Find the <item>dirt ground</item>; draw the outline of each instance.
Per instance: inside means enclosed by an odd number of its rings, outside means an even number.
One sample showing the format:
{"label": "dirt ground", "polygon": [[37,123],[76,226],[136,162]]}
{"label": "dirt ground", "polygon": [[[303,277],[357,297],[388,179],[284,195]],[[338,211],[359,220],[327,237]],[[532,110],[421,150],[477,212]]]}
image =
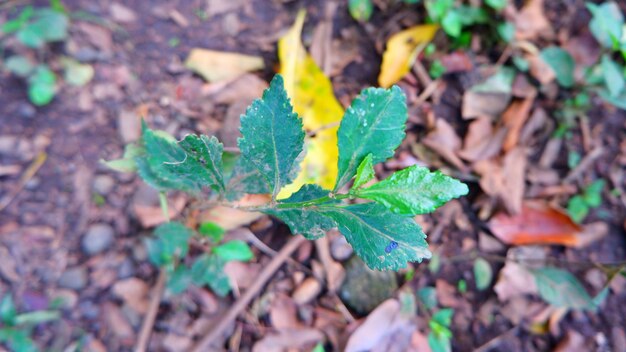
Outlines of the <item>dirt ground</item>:
{"label": "dirt ground", "polygon": [[[67,43],[52,46],[50,57],[63,53],[93,65],[95,78],[85,87],[63,86],[51,105],[35,108],[27,101],[25,82],[3,71],[0,79],[0,164],[18,170],[0,177],[0,196],[16,195],[0,216],[0,292],[12,294],[22,312],[60,306],[62,318],[36,328],[32,336],[45,351],[128,351],[135,343],[159,271],[149,264],[142,240],[152,231],[149,223],[159,211],[157,195],[135,176],[113,172],[99,162],[122,156],[124,145],[138,138],[138,116],[144,116],[152,128],[163,129],[178,137],[188,133],[225,134],[241,102],[217,103],[206,97],[221,87],[207,83],[182,65],[190,49],[199,47],[263,56],[267,69],[254,75],[268,81],[277,67],[276,42],[293,22],[300,7],[308,10],[303,39],[308,44],[315,26],[323,20],[325,1],[203,1],[123,1],[134,17],[126,22],[112,17],[109,1],[66,0],[62,2],[74,15]],[[415,104],[423,88],[413,72],[401,83],[411,102],[407,138],[394,158],[378,171],[381,178],[399,167],[419,163],[446,169],[470,184],[470,195],[418,220],[425,227],[434,251],[442,257],[441,270],[431,273],[427,263],[415,264],[415,276],[407,281],[404,272],[396,275],[401,288],[414,292],[426,286],[435,286],[440,305],[456,308],[452,326],[454,351],[626,351],[626,279],[618,275],[611,283],[608,297],[597,312],[552,310],[535,295],[521,295],[502,301],[492,287],[480,292],[474,287],[471,261],[447,260],[477,249],[503,258],[511,248],[494,239],[481,212],[487,199],[474,172],[460,170],[419,143],[433,131],[428,118],[445,119],[459,137],[468,134],[469,122],[461,117],[462,96],[468,87],[479,80],[478,63],[495,62],[502,55],[501,47],[482,48],[462,54],[474,64],[472,69],[445,75],[435,97],[420,105]],[[310,277],[319,263],[318,248],[309,242],[295,256],[309,272],[292,263],[284,265],[215,349],[270,351],[294,343],[294,350],[311,350],[320,331],[325,350],[340,350],[367,315],[341,306],[325,286],[305,304],[295,304],[293,296],[304,276]],[[526,152],[526,198],[542,198],[533,181],[544,172],[561,179],[568,175],[567,154],[570,149],[587,156],[588,131],[593,145],[602,147],[600,154],[573,184],[587,184],[597,178],[607,179],[612,188],[624,190],[623,168],[626,163],[626,114],[594,97],[586,126],[575,126],[546,170],[538,168],[555,125],[555,113],[570,92],[542,90],[532,106],[547,113]],[[338,99],[345,106],[363,87],[376,84],[385,40],[393,32],[424,20],[424,12],[399,3],[377,11],[369,24],[359,24],[350,18],[345,2],[339,1],[332,20],[335,53],[340,59],[331,77]],[[184,351],[225,313],[241,292],[220,299],[207,289],[191,289],[184,294],[163,296],[149,347],[154,351]],[[607,196],[601,207],[591,212],[585,223],[606,223],[606,234],[584,248],[545,245],[531,248],[553,261],[617,263],[626,259],[625,198]],[[581,0],[546,1],[545,13],[560,39],[582,34],[590,17]],[[247,227],[272,249],[279,250],[289,236],[285,226],[265,216]],[[243,292],[270,257],[255,249],[256,261],[229,269]],[[605,275],[595,267],[565,264],[594,295],[605,285]],[[395,350],[409,350],[425,340],[428,318],[416,314],[414,330],[406,345],[392,345]],[[34,160],[44,152],[47,160],[20,189],[20,180]],[[93,231],[109,239],[96,251],[82,240]],[[494,260],[495,283],[505,263]],[[15,14],[5,7],[0,12],[1,21]],[[567,197],[562,194],[549,199],[563,206]],[[459,279],[469,284],[466,293],[458,290]]]}

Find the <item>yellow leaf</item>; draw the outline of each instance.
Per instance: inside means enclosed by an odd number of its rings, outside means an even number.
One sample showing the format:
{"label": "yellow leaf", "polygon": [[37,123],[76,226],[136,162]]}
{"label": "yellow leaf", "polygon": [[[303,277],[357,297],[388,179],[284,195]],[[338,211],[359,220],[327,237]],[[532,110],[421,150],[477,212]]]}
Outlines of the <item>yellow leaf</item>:
{"label": "yellow leaf", "polygon": [[264,63],[261,57],[246,55],[229,52],[225,52],[194,48],[190,53],[185,62],[185,66],[200,75],[208,81],[212,82],[231,79],[235,78],[246,72],[264,69]]}
{"label": "yellow leaf", "polygon": [[418,25],[394,34],[388,41],[383,57],[381,71],[378,79],[380,87],[387,88],[400,80],[407,74],[414,63],[421,45],[424,45],[431,41],[439,28],[439,25],[429,24],[427,25]]}
{"label": "yellow leaf", "polygon": [[279,199],[286,198],[299,189],[303,184],[314,183],[326,188],[333,188],[337,174],[337,163],[338,155],[336,135],[339,123],[343,115],[343,109],[335,97],[330,79],[326,76],[306,51],[301,42],[301,32],[305,17],[305,11],[300,11],[292,28],[278,42],[278,53],[281,66],[280,72],[283,76],[287,92],[291,99],[294,109],[303,120],[304,129],[310,132],[315,132],[315,137],[307,137],[305,144],[307,153],[300,165],[301,169],[300,173],[293,183],[284,187],[278,195]]}

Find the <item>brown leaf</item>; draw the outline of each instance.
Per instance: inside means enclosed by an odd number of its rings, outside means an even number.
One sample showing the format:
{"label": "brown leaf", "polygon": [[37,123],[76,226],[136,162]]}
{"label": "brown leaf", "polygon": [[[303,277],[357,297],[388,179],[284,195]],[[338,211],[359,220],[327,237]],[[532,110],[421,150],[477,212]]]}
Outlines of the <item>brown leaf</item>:
{"label": "brown leaf", "polygon": [[504,125],[508,130],[503,146],[505,152],[509,151],[518,145],[521,130],[529,116],[535,97],[533,94],[532,96],[520,101],[514,101],[502,115],[502,121]]}
{"label": "brown leaf", "polygon": [[507,301],[511,298],[526,294],[534,294],[538,292],[533,274],[525,267],[512,261],[507,261],[505,265],[500,271],[497,283],[494,285],[494,289],[500,301]]}
{"label": "brown leaf", "polygon": [[150,287],[142,280],[133,277],[124,280],[118,281],[113,285],[112,291],[116,296],[121,298],[129,307],[138,313],[144,314],[148,310],[149,300],[147,296]]}
{"label": "brown leaf", "polygon": [[461,140],[452,127],[446,120],[440,118],[436,120],[435,129],[433,130],[422,140],[423,144],[436,152],[447,161],[460,170],[465,170],[465,165],[459,158],[456,153],[461,148]]}
{"label": "brown leaf", "polygon": [[298,328],[302,326],[302,324],[298,319],[297,305],[292,298],[282,293],[277,293],[275,297],[273,298],[269,308],[269,315],[272,326],[276,329],[281,329]]}
{"label": "brown leaf", "polygon": [[401,313],[401,305],[396,299],[388,299],[379,305],[354,332],[350,337],[345,348],[346,352],[389,350],[405,350],[406,346],[399,349],[395,346],[402,340],[409,343],[412,334],[415,329],[409,319]]}
{"label": "brown leaf", "polygon": [[509,103],[510,99],[510,94],[502,93],[477,92],[468,89],[463,95],[462,108],[462,117],[465,119],[470,119],[482,116],[488,116],[495,120],[505,110]]}
{"label": "brown leaf", "polygon": [[464,72],[471,71],[474,67],[473,63],[471,59],[465,51],[456,51],[441,57],[441,63],[446,69],[446,73]]}
{"label": "brown leaf", "polygon": [[507,129],[501,128],[494,130],[492,123],[492,119],[488,117],[479,117],[470,124],[464,142],[464,148],[457,154],[464,159],[472,162],[489,159],[499,154],[502,148],[502,145],[507,134]]}
{"label": "brown leaf", "polygon": [[[147,228],[153,227],[167,221],[163,215],[163,212],[160,206],[158,206],[147,204],[142,204],[138,202],[133,202],[133,210],[142,227]],[[168,210],[170,218],[174,218],[181,212],[184,207],[186,202],[184,196],[180,196],[169,200],[168,205]]]}
{"label": "brown leaf", "polygon": [[283,351],[289,349],[303,349],[307,346],[309,351],[314,347],[316,343],[324,341],[324,334],[317,329],[305,328],[303,329],[282,329],[277,332],[279,333],[271,333],[266,335],[259,341],[255,343],[252,349],[253,352],[268,352]]}
{"label": "brown leaf", "polygon": [[535,39],[540,36],[548,38],[553,35],[553,31],[549,21],[545,15],[544,10],[544,0],[529,0],[521,10],[515,17],[516,39],[521,40],[530,40]]}
{"label": "brown leaf", "polygon": [[529,71],[532,76],[539,81],[542,85],[546,85],[554,81],[556,77],[556,72],[536,53],[525,55],[525,59],[529,62]]}
{"label": "brown leaf", "polygon": [[136,21],[137,17],[134,11],[127,7],[119,3],[111,3],[109,10],[111,15],[114,21],[122,23],[131,23]]}
{"label": "brown leaf", "polygon": [[457,308],[463,305],[463,302],[457,297],[456,292],[456,288],[452,285],[442,279],[437,279],[435,285],[437,296],[437,300],[442,306],[447,307]]}
{"label": "brown leaf", "polygon": [[582,349],[588,349],[583,347],[585,344],[585,339],[582,335],[577,332],[573,330],[568,330],[565,336],[559,343],[553,352],[576,352]]}
{"label": "brown leaf", "polygon": [[302,282],[295,290],[292,296],[294,301],[299,305],[305,304],[313,300],[321,291],[321,285],[319,281],[315,278],[309,277]]}
{"label": "brown leaf", "polygon": [[565,213],[550,207],[546,203],[529,201],[524,203],[519,214],[511,216],[503,212],[496,214],[488,224],[495,236],[505,243],[513,245],[542,244],[554,244],[568,246],[578,246],[580,242],[581,227],[572,221]]}
{"label": "brown leaf", "polygon": [[[262,213],[245,211],[222,206],[217,206],[206,211],[199,215],[199,222],[205,222],[209,221],[215,223],[227,231],[246,225],[259,218],[263,215]],[[251,206],[266,204],[270,199],[269,195],[247,195],[235,203],[241,206]]]}
{"label": "brown leaf", "polygon": [[512,150],[501,159],[482,160],[474,164],[473,168],[481,177],[479,183],[484,192],[492,197],[501,201],[509,212],[513,214],[518,213],[521,207],[525,188],[525,171],[527,160],[525,148],[517,148]]}

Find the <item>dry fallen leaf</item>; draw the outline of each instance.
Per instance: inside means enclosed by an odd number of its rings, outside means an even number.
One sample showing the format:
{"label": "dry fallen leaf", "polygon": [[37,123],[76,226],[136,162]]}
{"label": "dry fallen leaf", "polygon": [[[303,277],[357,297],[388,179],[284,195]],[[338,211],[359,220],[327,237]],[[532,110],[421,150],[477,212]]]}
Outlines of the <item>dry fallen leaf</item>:
{"label": "dry fallen leaf", "polygon": [[481,176],[479,183],[484,192],[490,196],[501,201],[509,213],[515,214],[520,211],[523,199],[525,187],[525,170],[527,162],[526,149],[518,147],[512,150],[503,157],[498,159],[482,160],[477,162],[473,165],[473,169]]}
{"label": "dry fallen leaf", "polygon": [[317,329],[307,328],[300,329],[281,329],[276,333],[270,333],[266,335],[259,341],[255,343],[252,349],[253,352],[267,352],[284,351],[294,349],[298,350],[307,347],[307,351],[312,349],[318,342],[322,342],[324,339],[324,334]]}
{"label": "dry fallen leaf", "polygon": [[261,57],[228,52],[215,51],[206,49],[194,48],[190,53],[185,62],[185,66],[197,73],[210,82],[233,79],[247,72],[259,70],[264,68],[264,63]]}
{"label": "dry fallen leaf", "polygon": [[422,141],[423,144],[436,152],[447,161],[453,165],[458,169],[462,171],[466,167],[457,155],[457,151],[461,148],[461,140],[454,129],[445,119],[440,118],[436,120],[435,129],[430,132]]}
{"label": "dry fallen leaf", "polygon": [[147,311],[149,303],[148,295],[150,288],[145,282],[137,278],[132,277],[124,280],[118,281],[113,285],[112,290],[113,294],[120,298],[133,310],[138,313],[143,314]]}
{"label": "dry fallen leaf", "polygon": [[503,150],[507,152],[517,146],[519,141],[522,128],[530,115],[530,111],[534,101],[534,95],[520,101],[513,101],[511,104],[503,114],[502,119],[503,124],[507,127],[508,131],[503,145]]}
{"label": "dry fallen leaf", "polygon": [[507,130],[503,128],[494,129],[492,125],[492,119],[488,117],[479,117],[470,124],[464,140],[464,148],[458,153],[463,159],[474,162],[489,159],[498,155],[502,149],[502,145],[507,134]]}
{"label": "dry fallen leaf", "polygon": [[511,261],[507,261],[504,267],[500,271],[497,283],[494,285],[494,289],[500,301],[507,301],[511,298],[526,294],[535,294],[538,292],[533,274],[524,266]]}
{"label": "dry fallen leaf", "polygon": [[[207,210],[200,214],[198,218],[198,222],[214,222],[225,230],[228,231],[235,229],[248,224],[260,218],[263,214],[258,212],[253,212],[231,208],[231,207],[218,206]],[[246,195],[234,204],[240,206],[255,206],[267,203],[270,199],[270,195]]]}
{"label": "dry fallen leaf", "polygon": [[417,57],[419,47],[424,45],[431,41],[439,28],[438,25],[429,24],[427,25],[418,25],[402,31],[395,34],[388,40],[382,61],[381,70],[378,80],[381,87],[387,88],[400,80],[407,74],[414,63]]}
{"label": "dry fallen leaf", "polygon": [[395,299],[388,299],[379,305],[354,332],[350,337],[345,348],[346,352],[389,350],[405,350],[406,347],[398,349],[397,345],[400,341],[398,334],[407,338],[405,342],[410,342],[411,335],[415,329],[414,325],[406,315],[402,313],[400,302]]}
{"label": "dry fallen leaf", "polygon": [[524,6],[515,17],[515,26],[516,32],[515,37],[519,40],[533,40],[540,36],[548,38],[553,35],[553,31],[549,21],[545,15],[544,10],[544,0],[530,0],[526,2]]}
{"label": "dry fallen leaf", "polygon": [[549,84],[556,79],[556,74],[554,70],[542,59],[538,53],[529,53],[523,57],[528,61],[529,65],[529,71],[531,75],[536,79],[543,85]]}
{"label": "dry fallen leaf", "polygon": [[488,224],[495,236],[505,243],[513,245],[544,244],[552,244],[568,246],[578,246],[580,242],[581,227],[572,221],[567,214],[553,208],[544,203],[527,201],[523,205],[519,214],[511,216],[504,212],[499,213],[494,216]]}
{"label": "dry fallen leaf", "polygon": [[273,328],[278,329],[300,328],[302,324],[298,319],[298,309],[296,304],[292,298],[282,293],[278,293],[271,301],[269,309],[269,316]]}
{"label": "dry fallen leaf", "polygon": [[[165,217],[163,215],[163,211],[160,206],[151,204],[142,204],[138,202],[133,202],[133,210],[136,216],[143,228],[149,228],[160,224],[166,221]],[[169,217],[174,218],[179,215],[186,203],[185,196],[179,196],[169,200],[168,207]]]}
{"label": "dry fallen leaf", "polygon": [[338,154],[336,134],[339,122],[343,115],[343,109],[335,97],[331,83],[304,48],[300,38],[306,13],[300,10],[292,28],[278,42],[278,53],[281,66],[280,73],[284,76],[285,86],[295,110],[302,119],[305,130],[316,133],[314,137],[306,137],[305,145],[307,153],[300,165],[301,170],[298,176],[291,184],[284,187],[279,194],[278,198],[286,198],[299,189],[303,184],[314,183],[326,188],[333,188],[336,179]]}

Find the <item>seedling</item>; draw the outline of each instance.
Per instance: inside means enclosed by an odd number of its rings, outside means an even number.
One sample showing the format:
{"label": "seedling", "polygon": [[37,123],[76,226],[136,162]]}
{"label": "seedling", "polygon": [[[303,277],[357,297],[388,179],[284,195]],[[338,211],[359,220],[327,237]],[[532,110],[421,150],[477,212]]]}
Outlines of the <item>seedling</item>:
{"label": "seedling", "polygon": [[582,194],[576,195],[569,200],[567,207],[567,212],[574,221],[578,223],[582,221],[587,215],[591,209],[599,207],[602,202],[602,191],[604,187],[604,180],[600,179],[588,185],[584,190]]}
{"label": "seedling", "polygon": [[9,294],[4,296],[0,302],[0,320],[1,324],[0,331],[0,343],[4,344],[9,347],[11,351],[30,352],[39,350],[34,342],[30,337],[33,329],[36,325],[55,320],[60,316],[58,311],[42,310],[18,314],[17,309],[13,300],[12,296]]}
{"label": "seedling", "polygon": [[[223,151],[223,146],[215,137],[188,135],[178,142],[163,132],[151,130],[144,123],[142,138],[138,144],[127,149],[125,159],[108,162],[109,166],[126,171],[135,169],[145,182],[162,192],[177,190],[208,198],[207,202],[246,210],[263,212],[284,221],[294,234],[301,234],[309,240],[320,238],[331,228],[338,228],[359,255],[371,269],[396,270],[406,267],[407,262],[420,262],[431,255],[422,230],[413,219],[415,215],[429,213],[454,198],[467,194],[468,189],[465,184],[438,171],[430,172],[426,167],[414,166],[398,171],[378,183],[371,184],[375,165],[391,157],[404,137],[407,110],[404,93],[396,86],[389,89],[369,88],[362,91],[345,113],[337,133],[339,154],[336,183],[332,190],[308,183],[286,199],[278,199],[280,190],[294,180],[299,171],[299,164],[305,153],[302,121],[294,112],[284,87],[282,76],[276,75],[261,98],[254,101],[241,118],[241,134],[238,158]],[[153,249],[151,253],[165,253],[166,262],[156,258],[154,262],[164,264],[171,258],[183,258],[187,252],[187,242],[193,234],[180,223],[169,223],[158,228],[155,234],[161,244],[159,250]],[[235,202],[245,194],[269,194],[269,203],[260,206],[242,207]],[[221,266],[213,256],[204,259],[203,267]],[[358,199],[360,204],[348,204]]]}

